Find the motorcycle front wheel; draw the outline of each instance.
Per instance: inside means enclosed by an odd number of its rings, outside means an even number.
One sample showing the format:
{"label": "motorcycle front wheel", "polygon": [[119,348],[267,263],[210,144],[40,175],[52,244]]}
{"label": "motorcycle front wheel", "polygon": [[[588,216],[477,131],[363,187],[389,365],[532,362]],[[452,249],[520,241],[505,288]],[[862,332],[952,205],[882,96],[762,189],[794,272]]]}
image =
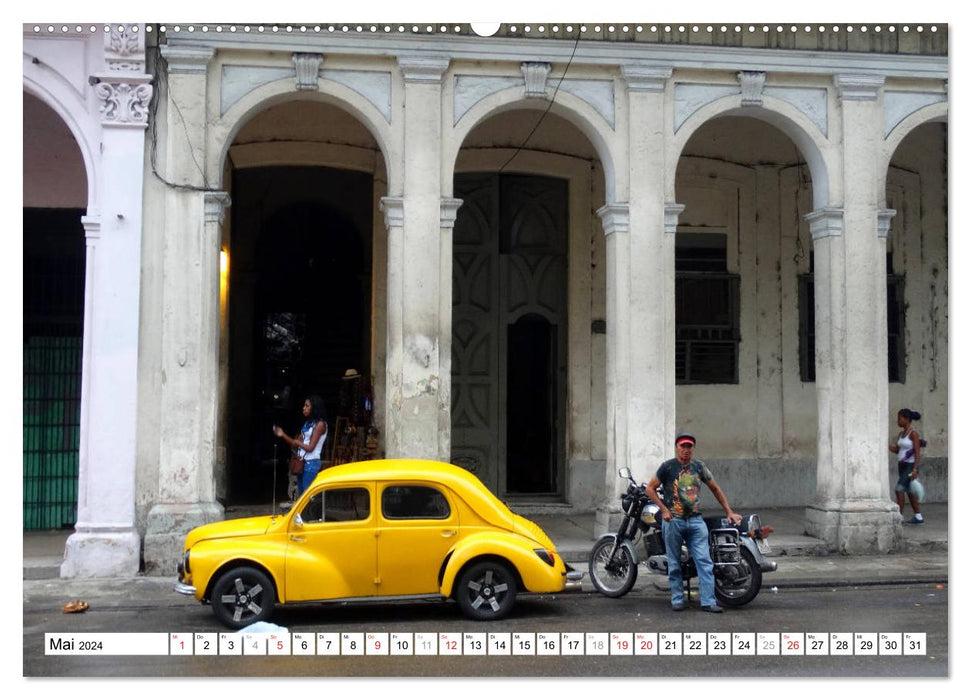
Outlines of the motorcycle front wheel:
{"label": "motorcycle front wheel", "polygon": [[628,593],[632,588],[636,580],[637,572],[637,567],[629,548],[621,546],[616,549],[611,560],[611,553],[614,549],[615,537],[609,535],[601,538],[594,546],[591,552],[589,562],[589,573],[594,586],[598,592],[609,597],[620,597]]}
{"label": "motorcycle front wheel", "polygon": [[753,554],[743,544],[740,548],[740,557],[739,564],[735,565],[715,566],[715,594],[717,599],[726,606],[739,607],[751,602],[758,594],[762,584],[762,572],[757,563]]}

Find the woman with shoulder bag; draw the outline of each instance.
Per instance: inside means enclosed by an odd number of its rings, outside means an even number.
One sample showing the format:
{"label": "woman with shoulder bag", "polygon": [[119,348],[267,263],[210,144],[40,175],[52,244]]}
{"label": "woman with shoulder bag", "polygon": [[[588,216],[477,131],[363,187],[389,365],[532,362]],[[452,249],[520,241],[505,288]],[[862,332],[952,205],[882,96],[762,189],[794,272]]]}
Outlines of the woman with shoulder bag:
{"label": "woman with shoulder bag", "polygon": [[890,443],[890,451],[898,455],[898,481],[895,487],[895,495],[898,506],[902,515],[904,508],[904,494],[907,494],[914,513],[913,518],[904,523],[916,525],[923,524],[924,520],[920,510],[920,495],[914,491],[921,490],[918,479],[921,447],[924,443],[919,434],[912,426],[912,422],[921,418],[919,412],[904,408],[899,411],[897,417],[897,425],[901,430],[895,443]]}
{"label": "woman with shoulder bag", "polygon": [[[299,437],[290,438],[279,426],[272,426],[275,435],[293,448],[294,457],[303,459],[303,470],[298,476],[298,497],[306,490],[320,471],[322,448],[326,440],[328,430],[325,418],[324,401],[317,395],[311,395],[305,400],[302,411],[305,421],[301,429]],[[291,472],[297,473],[292,465]]]}

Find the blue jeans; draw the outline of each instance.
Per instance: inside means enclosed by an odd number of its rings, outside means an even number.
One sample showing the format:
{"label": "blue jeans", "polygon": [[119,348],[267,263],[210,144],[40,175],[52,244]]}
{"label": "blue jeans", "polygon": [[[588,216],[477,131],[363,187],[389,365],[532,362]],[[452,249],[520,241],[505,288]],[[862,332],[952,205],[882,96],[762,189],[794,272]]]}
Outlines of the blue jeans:
{"label": "blue jeans", "polygon": [[662,521],[662,532],[666,549],[672,605],[684,604],[684,589],[680,558],[682,542],[687,543],[688,550],[698,572],[699,586],[702,605],[715,605],[713,565],[710,557],[708,528],[700,514],[686,519],[675,517],[670,521]]}
{"label": "blue jeans", "polygon": [[303,472],[298,479],[298,497],[304,493],[311,484],[319,472],[322,460],[316,459],[305,461]]}

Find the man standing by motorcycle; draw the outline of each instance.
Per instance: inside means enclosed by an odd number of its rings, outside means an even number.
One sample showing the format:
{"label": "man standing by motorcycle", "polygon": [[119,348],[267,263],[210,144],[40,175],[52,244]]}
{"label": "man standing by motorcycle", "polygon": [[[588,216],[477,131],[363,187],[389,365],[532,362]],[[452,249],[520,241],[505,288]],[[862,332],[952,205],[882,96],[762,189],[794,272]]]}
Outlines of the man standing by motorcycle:
{"label": "man standing by motorcycle", "polygon": [[[706,484],[724,510],[730,522],[738,526],[742,518],[730,508],[726,497],[703,462],[694,458],[695,437],[689,433],[681,432],[676,438],[676,458],[663,462],[647,485],[646,494],[661,510],[663,539],[665,543],[671,592],[672,610],[684,611],[684,589],[680,557],[683,543],[687,544],[688,550],[697,567],[702,611],[720,613],[724,610],[717,604],[714,589],[714,569],[709,550],[708,529],[701,515],[699,502],[701,483]],[[664,501],[659,497],[656,490],[663,486]]]}

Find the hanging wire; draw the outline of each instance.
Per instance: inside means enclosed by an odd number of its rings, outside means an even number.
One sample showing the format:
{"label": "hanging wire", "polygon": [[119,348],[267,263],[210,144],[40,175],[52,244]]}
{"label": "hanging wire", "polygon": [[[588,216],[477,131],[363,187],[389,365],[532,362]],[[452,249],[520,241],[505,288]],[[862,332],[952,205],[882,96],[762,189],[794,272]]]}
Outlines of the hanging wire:
{"label": "hanging wire", "polygon": [[[153,92],[149,107],[150,136],[150,161],[152,173],[157,179],[167,186],[176,189],[200,192],[215,192],[220,191],[210,187],[204,170],[200,165],[196,157],[194,149],[189,149],[193,161],[203,180],[203,187],[193,185],[174,183],[169,181],[160,175],[157,168],[157,114],[162,88],[168,95],[168,64],[161,52],[160,46],[156,45],[154,49],[156,72],[156,88]],[[177,112],[185,135],[186,141],[191,143],[185,119],[177,102],[173,99],[172,104]]]}
{"label": "hanging wire", "polygon": [[526,146],[529,142],[547,116],[555,101],[557,94],[564,79],[568,72],[576,54],[581,34],[578,26],[577,29],[577,36],[570,57],[564,70],[557,83],[548,105],[529,134],[508,160],[501,166],[498,172],[502,173],[505,169],[518,155]]}

